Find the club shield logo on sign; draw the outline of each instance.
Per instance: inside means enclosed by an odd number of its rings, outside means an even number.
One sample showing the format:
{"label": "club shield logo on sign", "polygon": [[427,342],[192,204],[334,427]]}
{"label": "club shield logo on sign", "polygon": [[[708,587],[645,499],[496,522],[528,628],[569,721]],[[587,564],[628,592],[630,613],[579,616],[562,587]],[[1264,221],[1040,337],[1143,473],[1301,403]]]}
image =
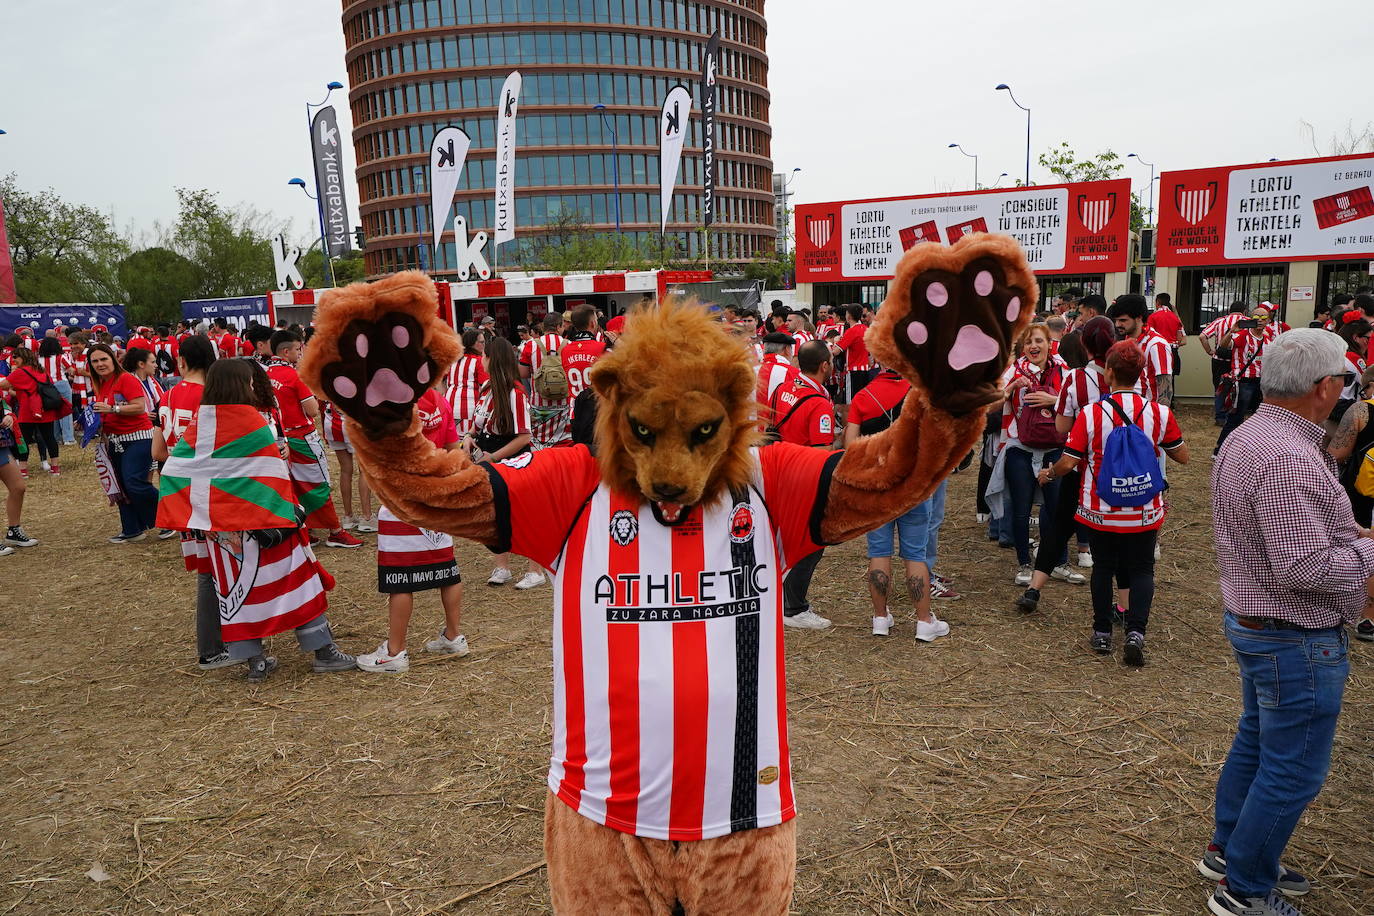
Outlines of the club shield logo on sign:
{"label": "club shield logo on sign", "polygon": [[1207,217],[1218,198],[1218,182],[1210,181],[1202,188],[1193,189],[1181,184],[1174,186],[1174,197],[1175,207],[1183,221],[1195,227]]}
{"label": "club shield logo on sign", "polygon": [[1084,194],[1077,195],[1077,212],[1080,220],[1090,233],[1096,234],[1101,232],[1110,222],[1114,215],[1117,204],[1117,195],[1114,191],[1101,198],[1090,198]]}
{"label": "club shield logo on sign", "polygon": [[832,236],[836,219],[834,212],[821,217],[806,215],[805,220],[808,238],[816,248],[822,249],[827,246]]}

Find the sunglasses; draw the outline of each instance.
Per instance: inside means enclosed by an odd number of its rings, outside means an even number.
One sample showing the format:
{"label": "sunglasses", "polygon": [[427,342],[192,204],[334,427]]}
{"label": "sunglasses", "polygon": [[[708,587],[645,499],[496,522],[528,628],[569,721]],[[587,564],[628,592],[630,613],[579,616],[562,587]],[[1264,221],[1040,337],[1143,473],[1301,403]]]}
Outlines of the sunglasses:
{"label": "sunglasses", "polygon": [[1356,381],[1356,373],[1349,371],[1334,373],[1323,376],[1315,381],[1313,384],[1319,384],[1330,378],[1336,378],[1341,379],[1343,387],[1348,387]]}

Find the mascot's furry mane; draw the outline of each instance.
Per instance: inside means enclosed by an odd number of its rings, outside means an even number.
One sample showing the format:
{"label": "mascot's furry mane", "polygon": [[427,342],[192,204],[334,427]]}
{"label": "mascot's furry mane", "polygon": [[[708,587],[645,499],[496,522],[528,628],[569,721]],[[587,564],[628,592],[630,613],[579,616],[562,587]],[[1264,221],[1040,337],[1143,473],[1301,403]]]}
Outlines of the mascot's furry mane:
{"label": "mascot's furry mane", "polygon": [[673,299],[631,314],[616,347],[597,362],[589,375],[600,400],[595,431],[596,449],[604,481],[615,490],[654,499],[645,489],[639,463],[645,450],[630,430],[630,413],[642,404],[674,405],[695,391],[717,401],[725,414],[718,436],[729,437],[722,449],[685,449],[674,459],[681,474],[704,479],[701,502],[709,502],[729,489],[747,486],[753,465],[749,450],[760,442],[755,405],[756,373],[746,349],[696,302]]}

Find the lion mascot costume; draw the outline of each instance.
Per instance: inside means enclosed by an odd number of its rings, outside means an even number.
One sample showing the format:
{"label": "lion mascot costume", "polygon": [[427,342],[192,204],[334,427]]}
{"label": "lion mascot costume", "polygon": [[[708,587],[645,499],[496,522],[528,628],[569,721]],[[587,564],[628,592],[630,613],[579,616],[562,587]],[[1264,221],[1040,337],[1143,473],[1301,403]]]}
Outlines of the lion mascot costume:
{"label": "lion mascot costume", "polygon": [[590,371],[598,405],[594,447],[552,448],[490,464],[435,449],[422,433],[413,405],[459,354],[457,335],[437,314],[435,285],[422,273],[409,272],[325,294],[301,373],[312,389],[346,413],[357,458],[374,493],[402,520],[533,559],[554,573],[553,643],[554,723],[545,828],[548,875],[556,913],[714,916],[784,914],[791,900],[795,867],[795,808],[787,738],[781,588],[785,571],[810,553],[888,523],[928,497],[979,440],[987,406],[1001,400],[999,378],[1036,306],[1037,286],[1016,241],[980,233],[949,246],[925,243],[906,253],[866,341],[870,353],[913,385],[890,428],[837,452],[778,443],[760,447],[752,358],[702,307],[669,302],[631,316],[617,345]]}

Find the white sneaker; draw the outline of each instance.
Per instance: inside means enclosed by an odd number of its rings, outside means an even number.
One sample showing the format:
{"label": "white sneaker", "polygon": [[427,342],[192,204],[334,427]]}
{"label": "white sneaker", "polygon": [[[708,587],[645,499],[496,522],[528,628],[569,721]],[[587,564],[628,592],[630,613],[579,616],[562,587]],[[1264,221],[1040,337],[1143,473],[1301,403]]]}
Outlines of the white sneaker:
{"label": "white sneaker", "polygon": [[1086,578],[1066,564],[1062,564],[1054,568],[1051,574],[1052,578],[1059,579],[1073,585],[1080,585],[1086,583]]}
{"label": "white sneaker", "polygon": [[518,590],[527,590],[538,586],[544,584],[547,580],[543,573],[536,571],[530,571],[523,575],[521,579],[515,584],[514,588]]}
{"label": "white sneaker", "polygon": [[1156,561],[1160,560],[1162,552],[1160,544],[1157,542],[1154,548],[1154,558]]}
{"label": "white sneaker", "polygon": [[507,568],[503,567],[499,567],[494,569],[489,578],[487,584],[493,586],[498,586],[503,585],[508,582],[513,578],[513,573]]}
{"label": "white sneaker", "polygon": [[1015,584],[1020,585],[1029,585],[1032,578],[1033,570],[1030,565],[1022,565],[1019,569],[1014,579]]}
{"label": "white sneaker", "polygon": [[355,531],[362,533],[376,533],[378,529],[375,516],[367,517],[358,516],[355,520]]}
{"label": "white sneaker", "polygon": [[433,653],[463,656],[469,654],[469,647],[465,636],[461,634],[451,640],[444,635],[445,630],[441,629],[436,638],[428,641],[425,646],[426,650]]}
{"label": "white sneaker", "polygon": [[1077,565],[1081,568],[1093,568],[1093,558],[1091,552],[1079,552],[1077,556]]}
{"label": "white sneaker", "polygon": [[51,467],[50,462],[46,460],[42,460],[41,463],[42,469],[45,471],[50,471]]}
{"label": "white sneaker", "polygon": [[978,512],[976,515],[976,522],[979,524],[985,524],[989,521],[990,517],[989,513]]}
{"label": "white sneaker", "polygon": [[932,612],[931,618],[929,622],[918,620],[916,627],[916,640],[924,642],[930,642],[949,633],[950,629],[949,624],[941,620]]}
{"label": "white sneaker", "polygon": [[8,556],[13,554],[16,552],[15,548],[5,545],[0,545],[0,557]]}
{"label": "white sneaker", "polygon": [[796,615],[783,617],[783,622],[785,626],[797,628],[815,629],[819,630],[831,627],[831,621],[817,614],[813,611],[808,610]]}
{"label": "white sneaker", "polygon": [[405,673],[409,667],[408,652],[404,650],[395,654],[390,653],[387,640],[383,642],[375,652],[356,656],[356,664],[361,670],[378,673]]}
{"label": "white sneaker", "polygon": [[348,515],[340,516],[340,523],[339,527],[344,530],[356,530],[358,521],[354,516]]}
{"label": "white sneaker", "polygon": [[895,624],[895,620],[889,609],[885,616],[877,616],[873,617],[873,626],[872,631],[873,635],[882,636],[886,636],[890,635],[891,628]]}

